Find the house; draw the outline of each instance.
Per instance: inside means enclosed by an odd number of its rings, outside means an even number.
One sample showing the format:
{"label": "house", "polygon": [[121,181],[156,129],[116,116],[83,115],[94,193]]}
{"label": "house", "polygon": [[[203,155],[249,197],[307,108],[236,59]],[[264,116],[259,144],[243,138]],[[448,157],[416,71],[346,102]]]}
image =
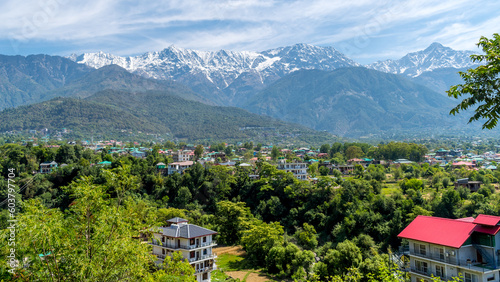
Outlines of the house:
{"label": "house", "polygon": [[52,172],[52,171],[58,167],[58,164],[54,161],[50,162],[44,162],[40,164],[40,173],[45,174]]}
{"label": "house", "polygon": [[418,215],[397,237],[409,240],[409,247],[403,252],[410,257],[409,269],[412,282],[423,281],[431,281],[431,275],[438,277],[445,281],[461,274],[465,282],[476,282],[499,281],[500,277],[500,224],[500,217],[480,214],[476,218],[450,219]]}
{"label": "house", "polygon": [[182,174],[183,173],[185,169],[190,168],[195,163],[192,161],[185,161],[183,162],[175,162],[168,164],[168,175],[170,175],[176,172],[180,174]]}
{"label": "house", "polygon": [[161,174],[162,175],[167,175],[168,171],[167,166],[165,163],[161,162],[157,163],[156,166],[157,172]]}
{"label": "house", "polygon": [[176,152],[171,153],[173,154],[172,155],[174,162],[183,162],[192,160],[194,157],[194,152],[190,150],[180,150]]}
{"label": "house", "polygon": [[344,165],[338,165],[337,168],[342,174],[348,174],[353,172],[354,170],[354,165],[348,164]]}
{"label": "house", "polygon": [[307,163],[287,163],[286,160],[282,159],[278,161],[277,169],[279,170],[283,170],[287,172],[291,172],[297,179],[302,180],[306,180],[307,178]]}
{"label": "house", "polygon": [[167,220],[167,226],[156,228],[153,232],[153,237],[151,243],[153,250],[153,254],[157,256],[157,263],[162,263],[166,256],[171,256],[173,252],[180,251],[185,259],[188,261],[195,270],[195,275],[198,282],[205,281],[211,281],[211,272],[216,269],[216,265],[215,260],[217,256],[212,252],[212,248],[217,245],[212,236],[218,233],[217,232],[195,225],[188,223],[188,220],[177,217],[171,219]]}
{"label": "house", "polygon": [[142,151],[136,150],[132,151],[130,153],[133,157],[138,158],[144,158],[146,157],[146,153]]}
{"label": "house", "polygon": [[467,169],[471,169],[475,167],[475,164],[473,162],[459,161],[460,162],[456,162],[452,164],[452,168],[453,168],[456,169],[454,168],[466,167]]}
{"label": "house", "polygon": [[482,182],[480,181],[469,181],[468,177],[463,179],[458,179],[455,183],[454,181],[455,189],[457,189],[460,187],[464,187],[468,188],[471,192],[477,192],[481,187]]}

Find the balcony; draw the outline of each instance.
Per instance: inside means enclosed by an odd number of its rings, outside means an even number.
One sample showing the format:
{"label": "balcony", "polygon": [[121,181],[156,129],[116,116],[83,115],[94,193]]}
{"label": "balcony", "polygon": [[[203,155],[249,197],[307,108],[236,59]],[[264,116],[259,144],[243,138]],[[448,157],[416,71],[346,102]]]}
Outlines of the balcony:
{"label": "balcony", "polygon": [[195,273],[202,273],[212,271],[216,269],[217,268],[212,267],[214,266],[208,266],[210,267],[206,267],[200,268],[195,270]]}
{"label": "balcony", "polygon": [[[427,252],[426,255],[414,252],[413,250],[409,251],[409,255],[413,256],[417,258],[422,258],[436,261],[457,266],[459,266],[464,269],[467,269],[479,272],[488,272],[494,270],[485,263],[472,262],[466,259],[461,259],[459,260],[455,257],[448,256],[438,253]],[[416,273],[423,274],[425,275],[425,273],[421,273],[415,270]],[[414,271],[413,268],[412,266],[412,271]]]}
{"label": "balcony", "polygon": [[186,250],[190,250],[199,248],[208,247],[212,246],[213,247],[217,245],[215,241],[208,242],[191,245],[175,244],[163,243],[157,240],[153,239],[152,242],[149,242],[150,245],[153,245],[163,247],[170,249],[177,250],[183,249]]}
{"label": "balcony", "polygon": [[438,275],[434,272],[429,271],[428,269],[426,270],[420,270],[414,267],[411,267],[411,272],[426,276],[431,277],[433,277],[432,276],[441,278],[441,280],[446,281],[452,281],[453,277],[452,276],[448,276],[442,275],[440,276]]}
{"label": "balcony", "polygon": [[209,254],[205,255],[197,256],[193,258],[189,258],[188,260],[190,263],[195,262],[200,260],[213,259],[217,258],[217,255],[215,254]]}
{"label": "balcony", "polygon": [[408,253],[413,256],[425,258],[434,260],[450,264],[457,265],[461,265],[457,263],[457,259],[455,257],[447,256],[444,254],[438,253],[428,252],[427,251],[425,255],[423,254],[418,253],[412,250]]}
{"label": "balcony", "polygon": [[[188,258],[188,262],[191,263],[202,260],[210,259],[214,259],[218,257],[217,256],[214,252],[213,254],[202,255],[200,256],[196,256],[193,258]],[[152,254],[156,256],[159,260],[163,260],[165,259],[167,255],[155,253],[153,252]]]}

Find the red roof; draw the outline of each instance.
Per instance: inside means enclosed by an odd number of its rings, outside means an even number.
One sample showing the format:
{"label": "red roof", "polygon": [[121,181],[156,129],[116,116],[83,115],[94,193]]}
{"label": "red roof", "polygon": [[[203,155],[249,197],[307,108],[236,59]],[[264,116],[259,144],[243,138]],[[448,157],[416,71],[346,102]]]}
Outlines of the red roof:
{"label": "red roof", "polygon": [[500,220],[500,217],[496,216],[479,214],[475,220],[474,219],[473,223],[483,225],[492,226],[496,226]]}
{"label": "red roof", "polygon": [[398,235],[398,237],[420,241],[439,245],[448,246],[454,248],[460,248],[469,237],[473,231],[476,225],[470,222],[436,217],[432,217],[419,215]]}
{"label": "red roof", "polygon": [[475,232],[485,233],[491,235],[496,235],[500,230],[500,226],[492,226],[476,225],[476,226],[474,229]]}

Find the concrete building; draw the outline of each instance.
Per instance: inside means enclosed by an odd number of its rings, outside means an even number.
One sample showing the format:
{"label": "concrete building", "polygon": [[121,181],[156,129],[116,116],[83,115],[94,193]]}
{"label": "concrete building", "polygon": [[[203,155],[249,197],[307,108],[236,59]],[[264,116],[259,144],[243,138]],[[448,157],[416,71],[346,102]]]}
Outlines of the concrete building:
{"label": "concrete building", "polygon": [[211,281],[211,272],[216,269],[216,254],[212,252],[212,248],[217,245],[212,239],[213,235],[217,234],[217,232],[195,225],[189,224],[187,220],[177,217],[167,220],[167,226],[157,228],[153,233],[151,244],[153,248],[153,254],[157,256],[159,264],[167,257],[165,256],[171,256],[173,252],[180,251],[185,259],[188,261],[195,270],[195,275],[198,282]]}
{"label": "concrete building", "polygon": [[438,277],[445,281],[449,280],[461,274],[464,282],[477,282],[500,281],[500,233],[500,216],[479,215],[475,218],[451,219],[419,215],[397,236],[409,240],[409,247],[404,253],[410,257],[410,273],[412,282],[431,281],[431,275]]}

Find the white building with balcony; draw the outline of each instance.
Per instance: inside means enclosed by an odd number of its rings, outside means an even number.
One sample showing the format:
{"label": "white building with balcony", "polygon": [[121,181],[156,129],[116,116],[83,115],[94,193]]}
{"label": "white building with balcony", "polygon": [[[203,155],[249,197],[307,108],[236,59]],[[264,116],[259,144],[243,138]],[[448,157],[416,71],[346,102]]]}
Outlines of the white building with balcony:
{"label": "white building with balcony", "polygon": [[211,281],[211,272],[216,269],[216,265],[215,260],[217,256],[212,252],[212,248],[217,244],[211,239],[217,232],[195,225],[189,224],[187,220],[177,217],[167,220],[167,226],[158,228],[154,233],[151,244],[153,248],[153,254],[157,256],[159,263],[163,261],[166,256],[172,255],[173,252],[180,251],[185,259],[188,260],[191,265],[195,270],[196,279],[199,282]]}
{"label": "white building with balcony", "polygon": [[195,164],[194,163],[193,161],[185,161],[183,162],[173,162],[168,164],[167,172],[169,176],[170,175],[176,173],[182,174],[186,169],[191,167]]}
{"label": "white building with balcony", "polygon": [[287,172],[291,172],[297,179],[302,180],[306,180],[308,175],[307,172],[307,167],[308,169],[307,163],[287,163],[286,160],[280,160],[277,165],[277,169],[286,171]]}
{"label": "white building with balcony", "polygon": [[500,216],[479,215],[475,218],[451,219],[419,215],[397,236],[409,240],[409,247],[405,252],[410,258],[409,270],[412,282],[431,281],[432,275],[445,281],[450,280],[460,274],[465,282],[479,282],[500,281]]}

